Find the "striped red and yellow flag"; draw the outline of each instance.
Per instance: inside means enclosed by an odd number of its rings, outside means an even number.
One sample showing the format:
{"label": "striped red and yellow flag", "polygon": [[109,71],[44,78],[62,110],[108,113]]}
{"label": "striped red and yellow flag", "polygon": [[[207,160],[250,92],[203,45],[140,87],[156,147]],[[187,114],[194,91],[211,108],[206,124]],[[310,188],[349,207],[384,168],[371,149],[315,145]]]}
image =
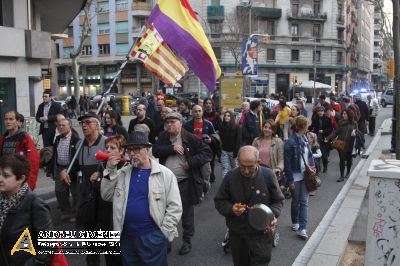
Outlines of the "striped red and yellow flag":
{"label": "striped red and yellow flag", "polygon": [[134,47],[130,53],[131,59],[135,59],[143,62],[145,67],[162,81],[168,85],[172,86],[180,80],[188,70],[187,65],[179,58],[178,58],[163,40],[154,27],[150,26]]}

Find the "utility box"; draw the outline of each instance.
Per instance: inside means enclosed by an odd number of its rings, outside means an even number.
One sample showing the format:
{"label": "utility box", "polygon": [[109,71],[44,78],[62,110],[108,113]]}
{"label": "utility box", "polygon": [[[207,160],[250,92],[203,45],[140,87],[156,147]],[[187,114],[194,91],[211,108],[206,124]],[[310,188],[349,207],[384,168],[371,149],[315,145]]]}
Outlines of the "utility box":
{"label": "utility box", "polygon": [[367,229],[367,236],[365,260],[365,265],[368,266],[400,265],[400,160],[373,160],[368,171],[368,176],[370,176],[368,216]]}

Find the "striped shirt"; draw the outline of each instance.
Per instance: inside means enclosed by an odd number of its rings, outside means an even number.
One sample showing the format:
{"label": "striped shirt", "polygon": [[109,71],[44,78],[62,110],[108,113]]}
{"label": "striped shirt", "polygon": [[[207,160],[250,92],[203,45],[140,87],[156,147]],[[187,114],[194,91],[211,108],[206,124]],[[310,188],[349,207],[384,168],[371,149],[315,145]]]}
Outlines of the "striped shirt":
{"label": "striped shirt", "polygon": [[70,144],[72,133],[72,131],[70,131],[65,137],[61,136],[59,143],[57,147],[57,164],[60,165],[65,166],[69,165],[70,161],[70,148]]}

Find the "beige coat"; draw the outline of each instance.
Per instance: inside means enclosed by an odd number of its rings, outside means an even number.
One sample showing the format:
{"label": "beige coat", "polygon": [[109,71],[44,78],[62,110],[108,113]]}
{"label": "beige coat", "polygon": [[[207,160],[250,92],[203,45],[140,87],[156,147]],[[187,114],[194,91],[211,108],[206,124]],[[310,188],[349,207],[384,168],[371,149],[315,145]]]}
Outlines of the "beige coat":
{"label": "beige coat", "polygon": [[[284,169],[284,146],[283,142],[280,138],[276,137],[273,137],[271,145],[271,150],[270,154],[271,162],[271,168],[274,169],[280,169],[282,172]],[[254,139],[252,145],[258,149],[261,142],[261,137],[257,137],[259,138]]]}
{"label": "beige coat", "polygon": [[[182,212],[182,206],[179,189],[176,177],[171,170],[161,165],[154,160],[151,160],[151,171],[149,179],[149,192],[148,197],[150,214],[154,221],[169,241],[178,236],[177,226],[181,218]],[[113,222],[114,230],[122,232],[125,216],[125,212],[128,199],[132,166],[128,165],[120,169],[105,169],[103,173],[104,177],[101,182],[101,196],[103,200],[113,202]]]}

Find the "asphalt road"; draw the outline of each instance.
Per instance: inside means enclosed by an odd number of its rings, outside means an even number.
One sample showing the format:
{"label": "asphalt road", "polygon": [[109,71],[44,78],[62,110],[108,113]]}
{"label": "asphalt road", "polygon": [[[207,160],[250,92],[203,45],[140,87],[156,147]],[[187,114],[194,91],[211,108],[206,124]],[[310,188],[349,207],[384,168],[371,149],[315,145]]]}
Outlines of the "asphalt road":
{"label": "asphalt road", "polygon": [[[225,254],[221,245],[226,229],[224,218],[218,214],[214,207],[213,198],[221,182],[221,175],[219,170],[217,170],[217,179],[210,191],[203,202],[195,208],[195,216],[196,230],[195,235],[192,241],[192,252],[185,256],[178,255],[178,251],[181,245],[181,238],[174,240],[171,253],[169,255],[169,265],[189,266],[224,265],[232,265],[231,254]],[[330,162],[328,168],[328,173],[320,175],[322,180],[322,186],[318,191],[316,196],[310,197],[307,228],[309,235],[311,235],[345,183],[337,183],[336,180],[339,176],[339,161],[337,151],[332,151],[330,157]],[[291,222],[290,217],[290,200],[286,200],[282,213],[278,220],[278,231],[280,235],[279,246],[273,249],[271,265],[278,266],[284,266],[291,265],[303,247],[306,242],[298,238],[294,232],[290,229]],[[74,225],[63,222],[59,219],[60,213],[57,207],[55,199],[49,201],[56,230],[74,230]],[[391,117],[392,113],[392,107],[382,108],[376,123],[378,128],[385,119]],[[67,255],[69,265],[73,266],[84,265],[84,255]],[[366,145],[367,147],[373,138],[366,135]],[[353,169],[360,159],[358,158],[354,160]],[[219,169],[218,163],[215,169]],[[105,265],[103,258],[102,265]]]}

